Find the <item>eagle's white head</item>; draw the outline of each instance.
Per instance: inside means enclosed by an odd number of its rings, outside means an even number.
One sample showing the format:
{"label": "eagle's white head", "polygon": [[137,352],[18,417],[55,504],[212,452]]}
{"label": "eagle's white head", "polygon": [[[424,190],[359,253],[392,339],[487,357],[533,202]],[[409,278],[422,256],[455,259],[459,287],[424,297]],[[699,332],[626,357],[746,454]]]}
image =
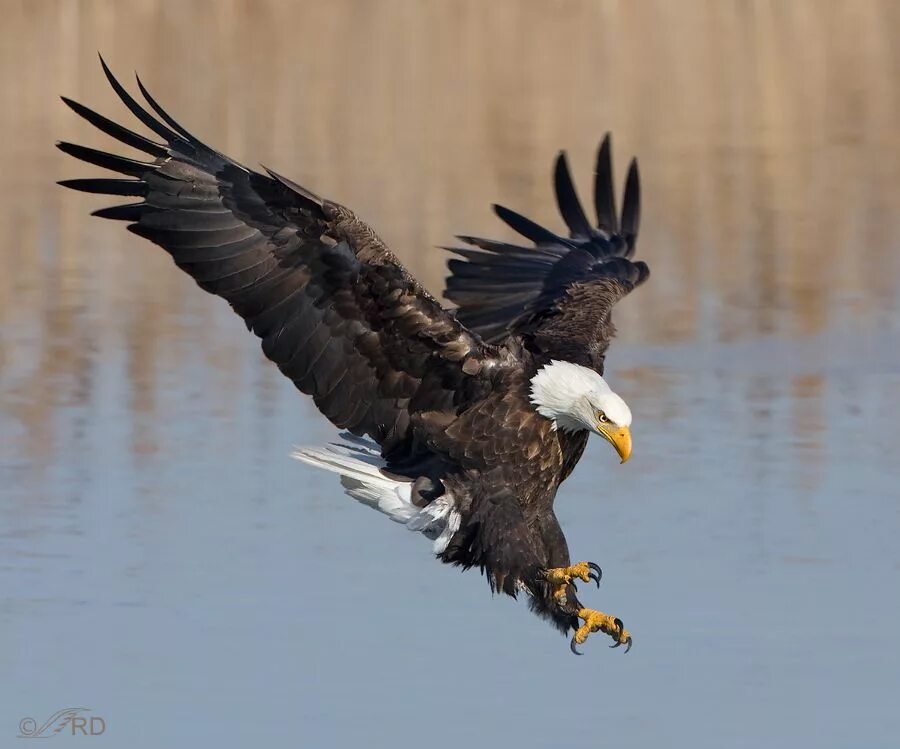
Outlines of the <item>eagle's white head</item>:
{"label": "eagle's white head", "polygon": [[531,381],[531,402],[535,405],[537,412],[553,422],[553,428],[569,432],[588,430],[601,436],[612,444],[624,463],[631,454],[631,442],[630,427],[632,419],[631,411],[623,399],[613,392],[601,375],[589,368],[569,362],[555,360],[540,369]]}

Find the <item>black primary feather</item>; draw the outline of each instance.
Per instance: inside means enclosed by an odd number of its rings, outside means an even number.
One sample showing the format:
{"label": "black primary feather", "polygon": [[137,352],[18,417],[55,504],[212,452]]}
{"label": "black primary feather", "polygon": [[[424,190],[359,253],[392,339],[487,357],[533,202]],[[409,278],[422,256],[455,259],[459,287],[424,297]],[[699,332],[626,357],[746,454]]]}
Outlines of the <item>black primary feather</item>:
{"label": "black primary feather", "polygon": [[613,179],[611,145],[611,136],[607,132],[598,151],[595,173],[594,196],[598,227],[610,234],[618,234],[618,223],[615,204],[615,191]]}
{"label": "black primary feather", "polygon": [[637,159],[632,159],[627,176],[624,194],[621,224],[622,235],[630,251],[628,257],[632,255],[635,246],[640,224],[640,180]]}
{"label": "black primary feather", "polygon": [[565,153],[561,151],[557,158],[554,173],[554,182],[559,210],[569,229],[571,237],[589,237],[592,232],[592,228],[579,200],[571,175]]}

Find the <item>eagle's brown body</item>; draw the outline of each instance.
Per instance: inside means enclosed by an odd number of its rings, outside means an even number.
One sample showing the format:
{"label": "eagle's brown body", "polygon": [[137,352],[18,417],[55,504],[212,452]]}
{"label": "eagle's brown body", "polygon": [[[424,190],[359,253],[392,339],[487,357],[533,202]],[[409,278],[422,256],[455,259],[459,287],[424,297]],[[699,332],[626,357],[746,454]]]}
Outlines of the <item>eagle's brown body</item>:
{"label": "eagle's brown body", "polygon": [[570,564],[567,546],[552,509],[556,491],[583,453],[587,436],[560,431],[531,404],[531,380],[540,368],[556,358],[600,371],[613,330],[609,315],[613,304],[648,276],[645,264],[631,261],[637,231],[639,194],[636,168],[629,173],[620,228],[612,194],[608,140],[600,151],[596,196],[599,227],[590,226],[577,200],[563,157],[557,162],[556,193],[571,234],[565,239],[504,208],[497,208],[500,217],[535,245],[523,247],[464,237],[470,247],[453,250],[465,259],[452,261],[447,296],[460,307],[448,311],[413,278],[369,226],[344,207],[318,197],[279,175],[255,173],[202,144],[173,120],[141,89],[156,117],[136,102],[106,70],[110,82],[132,113],[162,140],[150,140],[66,99],[70,107],[105,133],[151,157],[140,162],[63,142],[61,150],[129,178],[70,180],[65,185],[82,191],[136,197],[136,202],[97,211],[101,217],[129,221],[129,230],[162,246],[203,289],[225,299],[261,340],[264,353],[337,426],[378,442],[389,474],[413,481],[413,501],[420,507],[449,494],[462,521],[440,556],[445,562],[482,568],[495,588],[513,595],[522,588],[531,594],[533,608],[564,629],[577,626],[578,603],[572,587],[563,598],[551,596],[544,572]]}

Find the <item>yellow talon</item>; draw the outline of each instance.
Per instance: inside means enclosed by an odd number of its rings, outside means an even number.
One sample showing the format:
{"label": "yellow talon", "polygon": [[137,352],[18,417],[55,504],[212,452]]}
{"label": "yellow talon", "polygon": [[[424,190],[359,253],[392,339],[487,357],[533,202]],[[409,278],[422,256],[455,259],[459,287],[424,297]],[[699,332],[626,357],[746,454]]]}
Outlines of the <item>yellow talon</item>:
{"label": "yellow talon", "polygon": [[601,631],[613,638],[616,643],[610,647],[617,647],[621,645],[626,645],[626,653],[631,649],[632,639],[630,634],[624,627],[620,619],[608,615],[592,609],[583,608],[578,611],[577,616],[584,621],[583,625],[577,629],[570,643],[570,649],[576,654],[580,655],[575,646],[583,644],[591,633]]}
{"label": "yellow talon", "polygon": [[587,562],[580,562],[574,565],[567,567],[547,569],[544,573],[545,578],[554,588],[553,595],[556,600],[562,604],[566,604],[567,589],[574,579],[580,579],[586,582],[595,581],[598,587],[602,574],[600,567],[593,563]]}
{"label": "yellow talon", "polygon": [[552,568],[545,571],[545,577],[550,584],[564,586],[570,584],[573,579],[580,579],[586,582],[593,580],[599,585],[602,573],[599,567],[595,564],[587,562],[580,562],[572,566],[560,568]]}

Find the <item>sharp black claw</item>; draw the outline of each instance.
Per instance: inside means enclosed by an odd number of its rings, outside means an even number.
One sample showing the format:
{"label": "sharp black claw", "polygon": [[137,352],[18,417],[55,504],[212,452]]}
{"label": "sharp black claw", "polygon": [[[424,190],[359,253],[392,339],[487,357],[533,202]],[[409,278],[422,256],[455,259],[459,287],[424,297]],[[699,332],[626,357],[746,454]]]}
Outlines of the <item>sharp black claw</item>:
{"label": "sharp black claw", "polygon": [[616,636],[616,642],[612,645],[608,647],[612,648],[616,648],[620,647],[623,643],[619,639],[624,629],[624,625],[620,618],[615,618],[613,623],[617,626],[618,633]]}
{"label": "sharp black claw", "polygon": [[584,655],[576,649],[576,644],[574,636],[573,636],[570,642],[570,651],[576,655]]}
{"label": "sharp black claw", "polygon": [[598,588],[599,588],[602,575],[602,571],[600,567],[594,563],[589,562],[588,565],[591,571],[589,574],[589,579],[594,580]]}
{"label": "sharp black claw", "polygon": [[617,641],[612,645],[608,647],[613,648],[617,648],[624,644],[626,645],[625,653],[629,652],[632,646],[632,637],[629,635],[624,642],[619,640],[624,630],[623,622],[619,618],[615,618],[614,623],[618,630]]}

